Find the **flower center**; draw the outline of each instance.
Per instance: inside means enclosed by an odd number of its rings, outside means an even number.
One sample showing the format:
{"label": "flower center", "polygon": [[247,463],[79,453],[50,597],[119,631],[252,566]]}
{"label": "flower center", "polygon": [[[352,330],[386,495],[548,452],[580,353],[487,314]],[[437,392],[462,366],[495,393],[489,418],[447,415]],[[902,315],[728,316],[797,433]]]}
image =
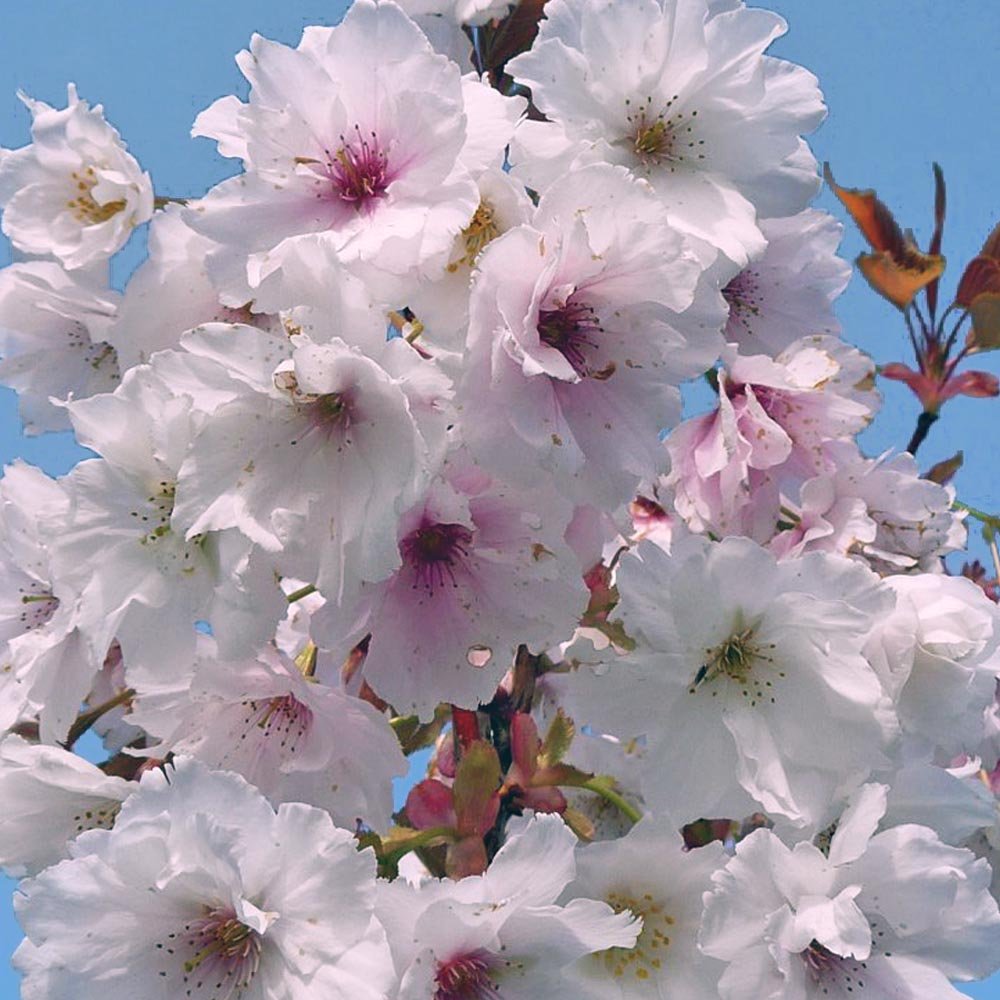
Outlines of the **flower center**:
{"label": "flower center", "polygon": [[591,377],[601,379],[607,379],[616,370],[613,363],[600,370],[594,370],[588,362],[588,354],[598,349],[599,339],[604,331],[592,307],[570,297],[563,306],[555,309],[543,309],[539,310],[538,335],[542,343],[559,351],[581,378]]}
{"label": "flower center", "polygon": [[840,956],[836,955],[814,939],[801,955],[802,959],[806,965],[814,982],[818,982],[836,968],[840,961]]}
{"label": "flower center", "polygon": [[730,319],[739,324],[750,334],[750,319],[761,315],[760,305],[761,301],[760,286],[758,282],[759,274],[751,269],[745,269],[735,276],[721,292],[730,307]]}
{"label": "flower center", "polygon": [[496,220],[494,209],[487,201],[481,200],[471,220],[462,232],[460,237],[466,253],[449,263],[447,269],[449,273],[453,273],[463,266],[471,266],[479,254],[499,233],[499,225]]}
{"label": "flower center", "polygon": [[345,423],[348,417],[348,408],[342,393],[328,393],[316,397],[309,403],[309,413],[310,419],[316,427],[328,430],[338,427]]}
{"label": "flower center", "polygon": [[82,173],[72,172],[71,176],[77,191],[76,197],[66,202],[66,206],[77,221],[85,225],[99,224],[107,221],[126,207],[126,200],[116,200],[103,204],[97,203],[92,194],[92,189],[97,185],[97,178],[93,167],[88,166]]}
{"label": "flower center", "polygon": [[261,950],[261,937],[257,932],[239,921],[231,907],[219,907],[206,911],[204,916],[185,925],[181,940],[193,954],[183,962],[183,980],[188,996],[200,995],[200,991],[206,986],[212,991],[211,996],[219,1000],[239,995],[251,982],[259,965]]}
{"label": "flower center", "polygon": [[59,600],[36,581],[32,581],[27,588],[19,588],[20,600],[22,607],[19,617],[22,627],[26,632],[37,628],[49,621],[59,606]]}
{"label": "flower center", "polygon": [[400,544],[400,553],[405,563],[412,568],[414,576],[413,589],[422,588],[432,595],[435,589],[442,587],[447,579],[454,588],[458,586],[455,574],[456,565],[469,554],[473,539],[472,531],[461,524],[447,523],[430,523],[417,529],[406,536]]}
{"label": "flower center", "polygon": [[496,963],[486,951],[478,950],[468,954],[459,956],[438,964],[435,980],[437,987],[433,1000],[502,1000],[497,984],[492,980],[490,975]]}
{"label": "flower center", "polygon": [[85,831],[95,829],[111,829],[121,808],[121,802],[114,800],[102,800],[98,802],[91,803],[90,807],[73,816],[74,831],[77,835]]}
{"label": "flower center", "polygon": [[619,979],[627,977],[642,981],[657,977],[664,964],[676,921],[665,909],[662,903],[649,893],[637,895],[627,891],[611,891],[606,896],[606,901],[617,914],[629,910],[644,921],[642,929],[634,947],[630,949],[616,947],[595,953],[595,957],[614,978]]}
{"label": "flower center", "polygon": [[335,194],[342,200],[352,204],[359,209],[366,208],[385,194],[390,182],[387,153],[380,147],[375,131],[366,136],[362,135],[359,126],[355,126],[355,135],[349,139],[341,134],[340,139],[342,144],[330,164],[330,178]]}
{"label": "flower center", "polygon": [[694,124],[698,114],[697,110],[686,113],[671,113],[672,108],[678,99],[677,94],[667,101],[660,113],[653,112],[652,97],[648,97],[636,107],[626,98],[626,142],[639,165],[649,168],[666,164],[672,172],[677,165],[687,162],[706,159],[703,151],[704,141],[694,138]]}
{"label": "flower center", "polygon": [[[748,627],[739,632],[735,632],[716,647],[706,650],[706,658],[697,671],[687,693],[693,694],[703,687],[709,687],[713,698],[718,696],[719,686],[713,683],[722,677],[731,682],[752,708],[762,702],[775,703],[773,688],[775,682],[754,668],[760,665],[773,665],[773,658],[768,654],[775,648],[773,644],[762,646],[756,641],[753,627]],[[777,677],[782,678],[786,676],[785,671],[777,670]]]}
{"label": "flower center", "polygon": [[242,743],[254,729],[260,730],[258,738],[275,743],[279,751],[295,753],[299,742],[309,730],[313,719],[313,714],[310,708],[302,703],[291,694],[265,700],[261,699],[244,702],[247,713],[245,717],[246,731],[240,738]]}
{"label": "flower center", "polygon": [[169,534],[171,530],[170,523],[175,501],[176,484],[168,481],[161,481],[154,492],[146,499],[148,506],[143,510],[132,510],[130,515],[142,524],[147,531],[140,539],[140,544],[147,545],[158,541]]}
{"label": "flower center", "polygon": [[295,372],[290,370],[279,370],[274,376],[274,385],[281,391],[287,394],[304,415],[309,429],[319,431],[329,436],[346,431],[350,423],[350,403],[349,392],[336,392],[320,394],[304,392],[299,388]]}

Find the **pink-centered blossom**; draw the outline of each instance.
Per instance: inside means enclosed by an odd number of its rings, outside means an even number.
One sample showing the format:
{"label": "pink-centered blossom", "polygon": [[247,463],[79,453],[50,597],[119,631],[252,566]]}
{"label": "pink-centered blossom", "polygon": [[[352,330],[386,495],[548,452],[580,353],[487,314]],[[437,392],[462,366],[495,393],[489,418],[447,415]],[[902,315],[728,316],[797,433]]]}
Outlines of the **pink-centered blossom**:
{"label": "pink-centered blossom", "polygon": [[434,483],[425,499],[403,514],[397,532],[399,567],[387,580],[362,584],[359,598],[339,609],[328,603],[314,616],[314,634],[319,645],[347,647],[372,633],[362,672],[370,686],[399,712],[429,717],[443,700],[470,709],[489,701],[521,643],[537,653],[571,633],[588,600],[576,559],[561,537],[569,516],[558,498],[514,491],[475,468],[459,462],[446,481]]}
{"label": "pink-centered blossom", "polygon": [[[251,84],[249,103],[223,97],[197,118],[193,133],[216,139],[221,154],[242,159],[246,172],[215,187],[186,214],[190,225],[220,244],[207,263],[227,305],[240,306],[254,299],[259,310],[288,305],[287,282],[294,264],[287,252],[304,241],[332,267],[346,265],[360,268],[370,280],[387,282],[444,268],[453,238],[469,223],[480,201],[472,173],[499,159],[513,129],[511,118],[483,122],[468,116],[459,68],[433,51],[421,30],[394,4],[357,0],[335,28],[308,27],[296,50],[257,36],[236,61]],[[523,107],[523,99],[510,99],[514,121]]]}

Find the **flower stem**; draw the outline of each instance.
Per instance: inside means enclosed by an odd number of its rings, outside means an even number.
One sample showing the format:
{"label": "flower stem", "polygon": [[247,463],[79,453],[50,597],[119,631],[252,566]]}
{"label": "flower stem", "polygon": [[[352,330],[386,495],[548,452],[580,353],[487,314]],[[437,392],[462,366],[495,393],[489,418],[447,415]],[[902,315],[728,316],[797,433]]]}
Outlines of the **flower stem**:
{"label": "flower stem", "polygon": [[596,777],[594,777],[578,786],[600,796],[613,805],[633,823],[638,823],[642,818],[642,813],[631,804],[605,782]]}
{"label": "flower stem", "polygon": [[70,750],[78,739],[86,732],[107,712],[129,701],[136,693],[134,689],[128,688],[79,716],[71,727],[64,745],[66,749]]}
{"label": "flower stem", "polygon": [[317,588],[313,584],[308,584],[291,593],[286,596],[286,599],[289,604],[294,603],[316,592]]}
{"label": "flower stem", "polygon": [[451,827],[439,826],[419,831],[414,831],[413,835],[401,843],[383,852],[379,859],[381,863],[393,866],[398,864],[399,860],[408,853],[419,848],[431,845],[433,841],[440,839],[453,842],[457,839],[455,830]]}
{"label": "flower stem", "polygon": [[979,521],[985,526],[994,531],[1000,530],[1000,515],[992,515],[985,512],[962,501],[955,499],[953,505],[967,512],[970,516]]}
{"label": "flower stem", "polygon": [[938,413],[927,411],[923,411],[918,418],[916,427],[906,449],[911,455],[915,455],[918,448],[925,439],[930,428],[938,419]]}
{"label": "flower stem", "polygon": [[971,516],[983,524],[983,536],[989,548],[993,562],[997,580],[1000,580],[1000,549],[997,542],[997,534],[1000,530],[1000,516],[988,514],[959,500],[955,499],[953,505],[965,511]]}
{"label": "flower stem", "polygon": [[154,208],[158,209],[162,209],[171,204],[178,204],[187,205],[187,199],[162,196],[154,196]]}
{"label": "flower stem", "polygon": [[989,546],[994,565],[994,570],[996,575],[996,579],[1000,582],[1000,550],[998,547],[995,533],[993,533],[989,540]]}

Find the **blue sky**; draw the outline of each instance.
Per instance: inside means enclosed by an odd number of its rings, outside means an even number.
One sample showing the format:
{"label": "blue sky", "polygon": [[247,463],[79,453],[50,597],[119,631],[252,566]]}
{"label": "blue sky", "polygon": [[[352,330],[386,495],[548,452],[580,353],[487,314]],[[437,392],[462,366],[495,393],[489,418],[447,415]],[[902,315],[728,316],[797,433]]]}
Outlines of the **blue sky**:
{"label": "blue sky", "polygon": [[[924,243],[931,228],[932,160],[941,162],[948,182],[949,214],[944,250],[952,265],[942,289],[945,296],[1000,214],[995,151],[1000,147],[1000,79],[995,72],[1000,5],[993,0],[773,0],[769,5],[788,19],[791,31],[774,46],[773,53],[805,65],[818,76],[832,112],[812,141],[819,159],[830,159],[840,184],[874,187]],[[75,81],[82,97],[100,103],[154,181],[157,194],[178,197],[199,193],[232,172],[232,164],[218,157],[207,140],[190,141],[188,131],[196,113],[220,95],[241,91],[242,79],[232,59],[253,31],[294,44],[306,23],[334,23],[346,8],[344,1],[176,0],[168,4],[46,0],[38,3],[5,4],[0,39],[0,146],[20,146],[28,140],[28,116],[14,95],[18,88],[57,105],[64,103],[66,81]],[[991,464],[1000,444],[1000,401],[958,400],[949,403],[921,452],[922,468],[963,448],[967,461],[956,482],[960,498],[980,508],[1000,510],[1000,478]],[[838,309],[847,337],[871,353],[878,362],[907,361],[905,335],[895,310],[855,279]],[[65,472],[82,454],[64,434],[26,440],[20,435],[13,401],[6,389],[0,395],[0,462],[21,456],[54,474]],[[870,454],[905,446],[919,410],[906,388],[884,382],[885,409],[863,441]],[[8,955],[20,937],[5,898],[13,884],[0,879],[0,951]],[[131,249],[113,271],[119,282],[141,256],[141,246]],[[0,998],[15,997],[15,980],[5,965],[0,965]],[[1000,998],[999,981],[966,989],[971,997]],[[842,251],[852,259],[862,248],[860,237],[849,231]],[[825,192],[817,203],[844,218],[836,202]],[[977,366],[1000,373],[1000,357],[985,357]],[[7,248],[0,241],[0,266],[10,261]]]}

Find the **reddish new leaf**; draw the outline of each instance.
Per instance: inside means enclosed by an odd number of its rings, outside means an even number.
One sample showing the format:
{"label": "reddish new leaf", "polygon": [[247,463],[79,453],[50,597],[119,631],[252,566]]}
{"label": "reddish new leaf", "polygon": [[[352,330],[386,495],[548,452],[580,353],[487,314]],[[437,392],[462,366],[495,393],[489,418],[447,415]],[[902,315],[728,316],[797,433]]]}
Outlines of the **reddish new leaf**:
{"label": "reddish new leaf", "polygon": [[955,298],[956,304],[968,310],[978,296],[988,293],[1000,293],[1000,261],[991,257],[980,255],[971,260],[962,275]]}
{"label": "reddish new leaf", "polygon": [[979,352],[1000,349],[1000,275],[998,275],[998,286],[996,290],[978,294],[970,304],[969,311],[972,321],[972,326],[968,336],[969,349]]}
{"label": "reddish new leaf", "polygon": [[866,279],[875,291],[901,309],[906,309],[919,291],[938,279],[945,269],[945,259],[938,254],[922,254],[910,233],[904,233],[888,208],[878,198],[873,189],[853,189],[840,187],[835,181],[827,163],[824,167],[824,176],[831,189],[848,211],[875,253],[859,255],[857,263]]}
{"label": "reddish new leaf", "polygon": [[[929,254],[936,256],[940,255],[943,237],[943,231],[946,213],[946,190],[943,173],[939,164],[934,163],[933,168],[935,183],[935,228],[928,249]],[[929,312],[932,318],[936,315],[938,297],[939,279],[935,279],[926,286],[926,297]]]}
{"label": "reddish new leaf", "polygon": [[456,827],[457,823],[451,788],[434,779],[426,779],[415,785],[408,794],[405,806],[406,815],[413,827],[421,830],[436,827]]}

